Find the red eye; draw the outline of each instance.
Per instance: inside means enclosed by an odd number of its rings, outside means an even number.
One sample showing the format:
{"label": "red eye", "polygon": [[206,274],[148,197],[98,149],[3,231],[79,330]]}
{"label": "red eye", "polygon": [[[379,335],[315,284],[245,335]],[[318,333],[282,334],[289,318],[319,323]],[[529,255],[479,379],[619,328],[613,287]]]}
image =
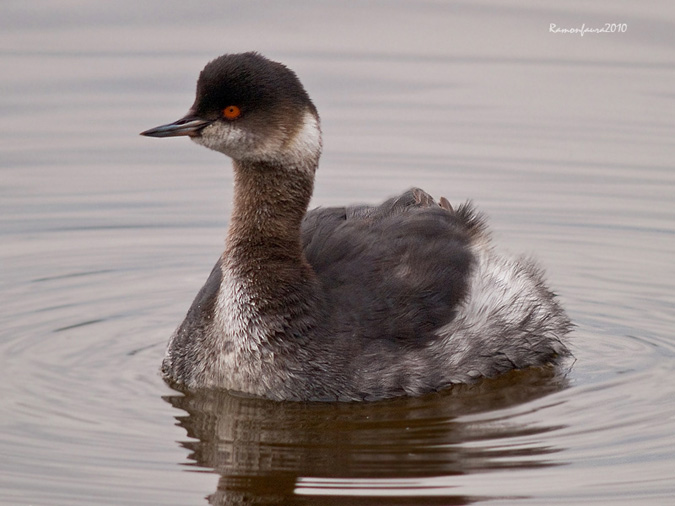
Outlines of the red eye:
{"label": "red eye", "polygon": [[223,115],[226,119],[231,120],[237,119],[241,115],[241,111],[239,107],[234,105],[230,105],[223,109]]}

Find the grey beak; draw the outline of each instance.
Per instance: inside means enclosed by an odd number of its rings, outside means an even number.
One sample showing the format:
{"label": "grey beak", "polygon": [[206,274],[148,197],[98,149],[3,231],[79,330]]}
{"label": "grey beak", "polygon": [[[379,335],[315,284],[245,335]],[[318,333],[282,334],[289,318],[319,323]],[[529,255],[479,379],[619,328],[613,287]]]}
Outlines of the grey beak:
{"label": "grey beak", "polygon": [[152,128],[141,133],[140,135],[152,137],[194,136],[198,135],[201,130],[202,129],[212,123],[212,121],[203,119],[190,114],[172,123]]}

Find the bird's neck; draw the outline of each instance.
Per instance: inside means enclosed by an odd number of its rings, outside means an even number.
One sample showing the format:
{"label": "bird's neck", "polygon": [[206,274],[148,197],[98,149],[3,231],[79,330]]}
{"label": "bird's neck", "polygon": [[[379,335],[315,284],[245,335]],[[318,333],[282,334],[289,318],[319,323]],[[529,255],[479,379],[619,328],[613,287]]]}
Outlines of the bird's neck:
{"label": "bird's neck", "polygon": [[301,236],[301,224],[308,207],[312,194],[315,167],[290,166],[267,162],[234,162],[234,177],[235,181],[233,209],[227,237],[225,254],[239,266],[244,268],[267,269],[275,265],[298,266],[306,264],[302,253]]}
{"label": "bird's neck", "polygon": [[313,186],[313,171],[287,172],[293,168],[235,163],[235,182],[234,205],[222,261],[223,278],[218,303],[223,333],[238,350],[245,354],[262,346],[278,335],[293,336],[292,345],[319,324],[323,308],[321,290],[316,275],[304,256],[301,241],[301,224],[311,197]]}

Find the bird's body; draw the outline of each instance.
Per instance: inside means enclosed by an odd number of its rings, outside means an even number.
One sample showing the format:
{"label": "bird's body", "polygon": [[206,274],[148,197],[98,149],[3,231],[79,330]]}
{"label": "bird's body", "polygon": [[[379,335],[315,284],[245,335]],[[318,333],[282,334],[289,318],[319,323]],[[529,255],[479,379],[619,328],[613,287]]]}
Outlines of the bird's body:
{"label": "bird's body", "polygon": [[224,252],[178,330],[171,337],[162,370],[168,382],[180,388],[220,388],[274,399],[313,400],[372,400],[428,392],[519,368],[552,364],[568,353],[563,339],[571,327],[568,318],[544,283],[540,271],[531,261],[500,256],[493,250],[484,221],[467,203],[454,209],[442,198],[439,205],[424,191],[415,188],[378,206],[308,209],[321,148],[318,113],[294,73],[283,66],[254,53],[223,56],[208,64],[200,76],[195,104],[184,119],[143,133],[153,136],[189,135],[197,142],[233,157],[236,193]]}

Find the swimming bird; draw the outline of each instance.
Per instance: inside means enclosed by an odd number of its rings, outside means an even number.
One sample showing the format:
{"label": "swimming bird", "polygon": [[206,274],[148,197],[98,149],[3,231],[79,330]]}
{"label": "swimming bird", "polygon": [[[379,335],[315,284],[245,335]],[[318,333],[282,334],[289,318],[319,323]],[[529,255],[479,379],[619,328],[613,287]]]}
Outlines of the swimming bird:
{"label": "swimming bird", "polygon": [[555,364],[569,354],[565,341],[571,324],[555,295],[547,288],[540,268],[530,259],[500,255],[493,247],[484,219],[469,202],[453,207],[442,197],[438,202],[416,187],[377,205],[308,209],[322,147],[318,111],[294,71],[255,52],[223,55],[207,64],[198,77],[195,102],[183,119],[142,132],[151,137],[187,136],[196,143],[231,157],[234,171],[234,200],[224,251],[182,322],[170,339],[162,367],[164,378],[178,390],[215,388],[278,400],[359,401],[418,395],[517,369]]}

